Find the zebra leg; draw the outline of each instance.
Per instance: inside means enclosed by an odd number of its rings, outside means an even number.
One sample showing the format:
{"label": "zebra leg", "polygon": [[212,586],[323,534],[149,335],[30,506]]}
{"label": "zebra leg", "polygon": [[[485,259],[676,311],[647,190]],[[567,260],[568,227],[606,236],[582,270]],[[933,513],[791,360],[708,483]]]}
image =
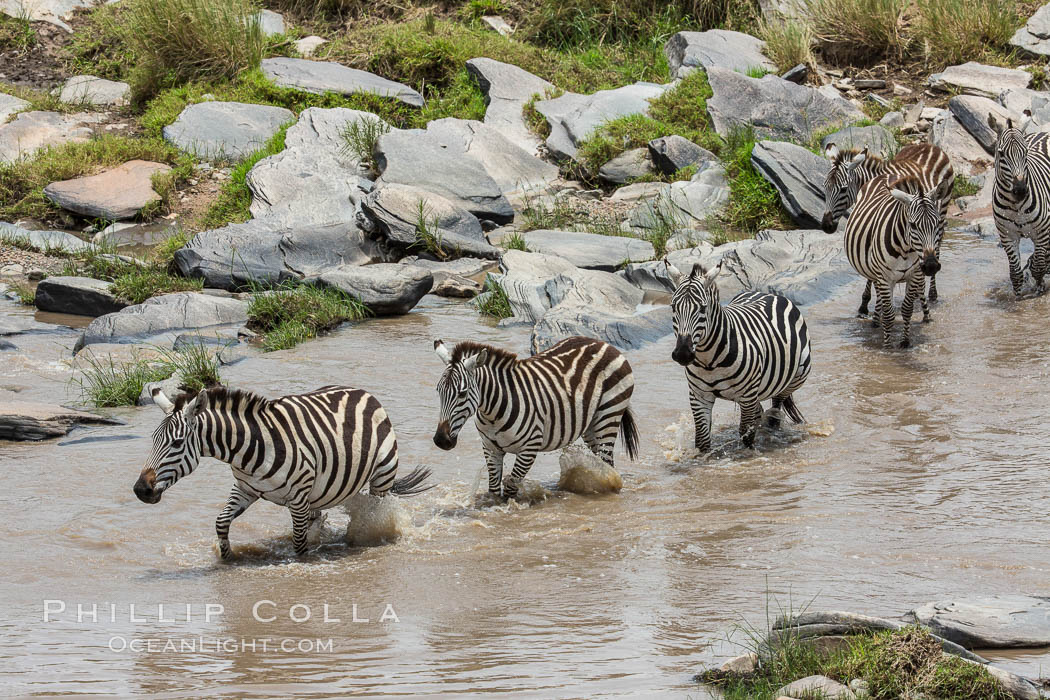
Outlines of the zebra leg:
{"label": "zebra leg", "polygon": [[588,448],[605,463],[610,467],[614,466],[614,451],[617,431],[601,435],[597,435],[589,433],[584,435],[583,439]]}
{"label": "zebra leg", "polygon": [[[927,296],[923,298],[924,322],[930,321],[926,302],[927,297],[930,303],[935,303],[938,299],[938,294],[936,284],[936,274],[929,276],[929,287]],[[938,237],[936,248],[937,259],[940,260],[941,245],[943,238],[943,231]]]}
{"label": "zebra leg", "polygon": [[694,440],[695,447],[703,454],[711,450],[711,433],[712,411],[715,399],[713,394],[696,390],[690,387],[690,404],[694,422],[695,435]]}
{"label": "zebra leg", "polygon": [[895,314],[893,311],[893,284],[880,280],[876,285],[876,292],[877,296],[876,311],[879,321],[880,319],[883,332],[883,347],[890,347],[890,337]]}
{"label": "zebra leg", "polygon": [[783,412],[782,408],[784,401],[783,399],[774,397],[772,400],[772,408],[769,414],[766,418],[766,427],[777,431],[781,426]]}
{"label": "zebra leg", "polygon": [[753,449],[758,426],[761,421],[762,407],[760,401],[740,401],[741,418],[740,416],[740,433],[744,446],[749,449]]}
{"label": "zebra leg", "polygon": [[1037,290],[1041,292],[1044,288],[1043,281],[1047,271],[1047,266],[1048,258],[1046,249],[1037,245],[1031,257],[1031,261],[1030,265],[1033,278]]}
{"label": "zebra leg", "polygon": [[1002,237],[1000,241],[1007,255],[1009,267],[1009,274],[1013,290],[1016,296],[1021,296],[1024,277],[1021,265],[1018,247],[1019,239],[1013,239]]}
{"label": "zebra leg", "polygon": [[[935,299],[930,299],[930,302],[927,301],[927,296],[922,293],[925,291],[925,282],[923,282],[919,297],[923,312],[923,323],[929,323],[932,319],[929,303]],[[934,278],[930,278],[932,284]]]}
{"label": "zebra leg", "polygon": [[503,465],[505,454],[494,445],[487,440],[483,441],[483,449],[485,456],[488,474],[488,492],[498,498],[501,498],[501,484],[503,476]]}
{"label": "zebra leg", "polygon": [[232,553],[228,537],[230,526],[233,520],[240,516],[245,510],[257,500],[258,496],[248,493],[240,486],[239,482],[235,482],[224,508],[216,520],[216,531],[219,542],[220,554],[223,559],[228,559]]}
{"label": "zebra leg", "polygon": [[503,496],[505,500],[510,500],[516,497],[520,485],[531,468],[537,455],[537,452],[522,452],[517,455],[515,461],[510,477],[503,486]]}
{"label": "zebra leg", "polygon": [[872,293],[872,281],[867,279],[864,291],[862,295],[861,304],[857,312],[857,316],[860,318],[866,318],[869,314],[869,305]]}
{"label": "zebra leg", "polygon": [[309,527],[312,521],[312,515],[315,511],[304,505],[289,505],[288,507],[291,513],[293,528],[293,533],[292,538],[295,551],[298,556],[302,556],[306,554],[308,545],[307,538]]}
{"label": "zebra leg", "polygon": [[923,295],[925,288],[924,280],[921,274],[914,274],[907,284],[904,297],[901,308],[903,327],[902,337],[899,346],[902,349],[910,347],[910,323],[916,297],[922,299],[925,308],[925,299]]}

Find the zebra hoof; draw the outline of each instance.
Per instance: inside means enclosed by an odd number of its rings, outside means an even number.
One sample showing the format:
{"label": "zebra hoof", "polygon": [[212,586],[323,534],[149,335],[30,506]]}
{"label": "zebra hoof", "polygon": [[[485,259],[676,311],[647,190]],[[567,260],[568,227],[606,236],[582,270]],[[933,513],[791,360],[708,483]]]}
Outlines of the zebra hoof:
{"label": "zebra hoof", "polygon": [[928,315],[924,315],[922,321],[924,323],[930,323],[932,319],[932,316]]}
{"label": "zebra hoof", "polygon": [[899,349],[907,349],[911,347],[910,339],[905,338],[900,341],[899,346],[898,344]]}

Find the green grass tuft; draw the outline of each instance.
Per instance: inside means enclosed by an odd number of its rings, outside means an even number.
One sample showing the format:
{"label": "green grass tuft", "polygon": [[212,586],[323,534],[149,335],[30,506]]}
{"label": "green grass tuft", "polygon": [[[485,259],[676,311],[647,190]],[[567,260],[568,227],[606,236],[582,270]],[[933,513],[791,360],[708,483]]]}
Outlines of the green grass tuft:
{"label": "green grass tuft", "polygon": [[486,279],[483,292],[473,302],[475,307],[481,314],[498,319],[510,318],[513,314],[508,297],[502,285],[490,275]]}
{"label": "green grass tuft", "polygon": [[981,188],[978,184],[963,176],[959,175],[955,179],[953,183],[953,188],[951,196],[952,200],[962,197],[977,195]]}
{"label": "green grass tuft", "polygon": [[14,282],[8,284],[9,291],[14,293],[19,303],[26,306],[35,306],[35,289],[28,284],[23,282]]}
{"label": "green grass tuft", "polygon": [[166,269],[148,268],[140,268],[132,265],[132,268],[120,274],[113,279],[111,286],[112,293],[118,298],[130,304],[139,304],[154,296],[173,292],[196,291],[203,289],[203,280],[181,277],[170,274]]}
{"label": "green grass tuft", "polygon": [[27,15],[19,17],[10,17],[6,15],[0,14],[0,53],[13,52],[21,55],[25,54],[37,44],[38,38]]}
{"label": "green grass tuft", "polygon": [[361,118],[348,122],[343,129],[340,134],[344,142],[343,148],[345,153],[368,166],[373,173],[378,173],[375,157],[375,147],[379,137],[388,132],[390,128],[388,124],[377,118]]}
{"label": "green grass tuft", "polygon": [[111,356],[97,357],[89,351],[76,360],[77,374],[70,380],[80,388],[80,402],[97,407],[135,406],[144,388],[147,383],[162,381],[174,375],[178,378],[180,385],[189,390],[196,391],[221,382],[219,371],[220,363],[214,351],[202,343],[179,350],[159,350],[159,356],[151,358],[138,356],[127,362],[116,362]]}
{"label": "green grass tuft", "polygon": [[812,47],[814,39],[812,27],[809,23],[802,20],[786,18],[762,19],[758,26],[758,36],[766,42],[765,52],[778,69],[782,73],[800,64],[815,65]]}
{"label": "green grass tuft", "polygon": [[505,250],[516,250],[524,252],[528,252],[528,250],[525,239],[520,233],[514,232],[502,241],[502,245]]}
{"label": "green grass tuft", "polygon": [[731,133],[721,154],[729,183],[730,191],[729,202],[722,216],[723,223],[729,227],[741,230],[751,235],[765,228],[784,229],[793,227],[783,209],[776,189],[756,171],[751,162],[751,155],[757,140],[752,128],[743,128]]}
{"label": "green grass tuft", "polygon": [[334,328],[343,322],[361,320],[369,316],[370,312],[359,300],[338,289],[288,283],[268,292],[260,292],[253,295],[248,311],[249,321],[247,326],[263,335],[262,343],[266,352],[289,348],[307,339],[315,337]]}

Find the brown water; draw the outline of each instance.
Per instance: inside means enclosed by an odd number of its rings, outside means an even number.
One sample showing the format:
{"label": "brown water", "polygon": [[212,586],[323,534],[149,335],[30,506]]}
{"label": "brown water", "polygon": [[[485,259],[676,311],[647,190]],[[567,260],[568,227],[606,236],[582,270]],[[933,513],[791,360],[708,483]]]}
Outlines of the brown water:
{"label": "brown water", "polygon": [[[830,608],[896,616],[922,602],[960,595],[1003,593],[1050,595],[1050,489],[1047,485],[1050,297],[1013,301],[1002,254],[992,242],[957,233],[947,244],[934,322],[917,326],[912,351],[882,351],[880,333],[852,317],[861,289],[859,281],[830,302],[808,309],[815,369],[797,399],[809,422],[779,437],[761,436],[756,453],[739,447],[734,407],[717,404],[715,456],[702,463],[690,458],[686,387],[681,369],[670,360],[671,337],[630,355],[638,383],[634,404],[642,435],[642,458],[634,464],[619,456],[625,489],[618,495],[587,497],[556,493],[528,506],[477,507],[473,494],[483,465],[477,433],[469,426],[452,454],[432,446],[440,360],[431,352],[433,338],[482,340],[526,352],[528,329],[493,327],[462,305],[428,298],[423,313],[362,324],[293,350],[248,360],[227,370],[229,382],[277,396],[340,382],[368,389],[383,401],[398,431],[403,465],[426,463],[434,468],[438,488],[401,505],[403,538],[395,545],[353,549],[342,543],[346,515],[330,514],[320,553],[304,563],[292,557],[288,511],[263,502],[255,505],[231,528],[236,563],[217,562],[213,524],[232,482],[227,466],[210,460],[153,507],[138,502],[131,492],[160,409],[117,410],[127,426],[80,431],[43,445],[0,444],[4,488],[0,492],[0,601],[0,693],[18,695],[78,693],[158,696],[421,695],[489,693],[523,697],[700,696],[690,678],[703,664],[739,651],[722,639],[736,625],[764,626],[768,606]],[[50,400],[65,396],[72,331],[15,338],[26,354],[0,357],[0,393]],[[1032,676],[1050,675],[1050,652],[1004,655],[1004,666]],[[130,640],[195,641],[202,637],[208,649],[147,651],[122,649]],[[557,454],[540,458],[530,476],[549,492],[558,479]],[[262,640],[302,642],[307,652],[262,651]],[[256,643],[256,651],[216,651],[215,639]],[[44,599],[63,600],[68,609],[43,623]],[[76,604],[99,604],[99,621],[77,620]],[[224,605],[223,615],[204,621],[205,604]],[[398,620],[378,621],[389,604]],[[325,603],[339,623],[322,621]]]}

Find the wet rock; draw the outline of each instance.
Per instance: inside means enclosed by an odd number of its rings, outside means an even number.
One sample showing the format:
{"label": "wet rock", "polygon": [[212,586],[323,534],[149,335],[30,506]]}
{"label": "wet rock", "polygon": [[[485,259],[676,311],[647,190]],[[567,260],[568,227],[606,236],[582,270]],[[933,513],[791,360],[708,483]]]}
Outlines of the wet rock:
{"label": "wet rock", "polygon": [[944,114],[934,119],[931,127],[930,142],[945,151],[951,161],[956,174],[971,175],[983,172],[993,164],[993,160],[988,153],[981,145],[966,129],[954,115]]}
{"label": "wet rock", "polygon": [[76,9],[90,7],[95,4],[94,0],[3,0],[0,4],[0,12],[16,19],[27,19],[31,21],[43,21],[62,28],[68,32],[73,32],[68,23]]}
{"label": "wet rock", "polygon": [[981,145],[988,154],[994,156],[994,151],[997,140],[997,135],[988,125],[988,116],[993,113],[1001,123],[1005,123],[1007,118],[1013,119],[1016,123],[1021,123],[1021,114],[1012,112],[989,98],[967,95],[952,97],[948,104],[950,111],[971,136]]}
{"label": "wet rock", "polygon": [[14,344],[6,340],[0,339],[0,351],[17,350],[17,346]]}
{"label": "wet rock", "polygon": [[830,167],[827,160],[800,146],[784,142],[770,141],[760,141],[753,149],[751,159],[752,164],[760,174],[776,188],[785,209],[797,224],[811,228],[819,228],[825,206],[824,195],[824,180]]}
{"label": "wet rock", "polygon": [[1010,596],[992,596],[978,598],[929,603],[910,612],[908,617],[929,628],[934,634],[969,648],[1017,648],[1050,646],[1050,598],[1044,597]]}
{"label": "wet rock", "polygon": [[664,48],[672,76],[676,78],[682,78],[696,68],[707,70],[711,68],[721,68],[746,74],[750,70],[759,69],[774,72],[775,66],[763,53],[765,42],[750,35],[728,30],[714,29],[703,32],[678,32],[669,39]]}
{"label": "wet rock", "polygon": [[808,142],[814,131],[862,119],[866,116],[855,105],[840,97],[831,97],[813,88],[792,83],[770,74],[758,80],[726,69],[714,68],[707,70],[714,96],[706,102],[717,134],[726,137],[732,130],[752,124],[759,137]]}
{"label": "wet rock", "polygon": [[237,299],[218,297],[190,292],[180,292],[151,298],[142,304],[127,307],[118,312],[95,318],[82,333],[74,348],[74,353],[89,345],[97,343],[134,343],[183,330],[209,328],[232,324],[244,324],[247,320],[248,302]]}
{"label": "wet rock", "polygon": [[30,104],[29,102],[5,93],[0,93],[0,125],[4,124],[9,118],[16,113],[28,108]]}
{"label": "wet rock", "polygon": [[36,441],[67,435],[75,426],[85,424],[120,425],[121,421],[93,414],[44,403],[2,400],[0,404],[0,440]]}
{"label": "wet rock", "polygon": [[568,93],[553,99],[538,101],[535,105],[536,110],[545,117],[551,129],[551,133],[546,142],[549,151],[554,158],[575,159],[579,143],[589,137],[603,123],[620,117],[637,114],[648,114],[650,100],[662,94],[666,86],[643,82],[610,90],[599,91],[589,95]]}
{"label": "wet rock", "polygon": [[258,219],[196,234],[187,246],[175,253],[174,262],[182,275],[204,279],[206,287],[234,290],[257,285],[275,285],[291,279],[301,279],[306,276],[314,276],[329,268],[388,261],[391,256],[380,243],[370,239],[353,223],[315,224],[295,227],[278,225],[265,219]]}
{"label": "wet rock", "polygon": [[232,102],[203,102],[187,106],[174,123],[163,128],[163,135],[165,139],[179,148],[200,158],[211,160],[240,160],[262,147],[269,141],[282,125],[294,119],[294,114],[289,110],[280,107]]}
{"label": "wet rock", "polygon": [[543,352],[567,337],[577,335],[599,339],[625,350],[635,349],[656,341],[672,332],[671,316],[667,306],[638,314],[633,314],[620,311],[606,311],[590,306],[570,303],[558,305],[545,315],[535,326],[530,343],[533,353]]}
{"label": "wet rock", "polygon": [[723,663],[719,668],[722,671],[739,674],[745,674],[754,672],[758,666],[758,655],[752,652],[751,652],[732,658]]}
{"label": "wet rock", "polygon": [[1033,54],[1046,56],[1050,54],[1050,4],[1041,7],[1034,13],[1024,26],[1016,30],[1009,43],[1018,48]]}
{"label": "wet rock", "polygon": [[704,225],[711,216],[721,211],[729,199],[729,188],[724,169],[720,164],[712,163],[694,175],[691,180],[675,182],[664,186],[653,199],[642,203],[631,212],[628,222],[631,227],[643,231],[663,228],[668,225],[678,228],[683,228]]}
{"label": "wet rock", "polygon": [[346,95],[365,93],[391,98],[413,107],[422,107],[424,103],[423,97],[412,88],[365,71],[350,68],[337,63],[294,58],[278,57],[262,59],[261,67],[264,74],[279,86],[294,88],[317,94],[328,92]]}
{"label": "wet rock", "polygon": [[31,111],[19,113],[13,120],[0,126],[0,164],[30,158],[39,149],[49,145],[58,145],[62,143],[87,141],[93,134],[92,126],[101,122],[104,115],[91,113],[61,114],[54,112]]}
{"label": "wet rock", "polygon": [[110,283],[92,278],[80,277],[56,276],[41,280],[36,289],[35,306],[42,311],[89,316],[98,316],[119,311],[127,305],[115,297],[110,290]]}
{"label": "wet rock", "polygon": [[40,252],[57,251],[70,253],[83,251],[91,248],[91,244],[67,232],[61,231],[46,231],[28,230],[8,223],[0,222],[0,240],[14,241],[31,246]]}
{"label": "wet rock", "polygon": [[808,698],[816,696],[832,700],[853,700],[856,696],[848,687],[821,675],[815,675],[800,679],[782,687],[777,691],[777,695],[793,698]]}
{"label": "wet rock", "polygon": [[[1008,697],[1018,700],[1042,700],[1047,697],[1034,682],[1004,669],[988,664],[981,664],[989,674],[995,678],[1006,692]],[[966,659],[971,663],[979,663],[974,661]]]}
{"label": "wet rock", "polygon": [[315,280],[323,286],[337,288],[359,299],[375,316],[402,315],[409,312],[432,287],[434,282],[432,274],[424,268],[411,265],[381,263],[367,266],[345,266],[323,272]]}
{"label": "wet rock", "polygon": [[59,91],[59,99],[63,102],[68,103],[101,106],[123,106],[127,104],[130,98],[130,87],[127,83],[108,80],[89,75],[81,75],[68,78]]}
{"label": "wet rock", "polygon": [[466,62],[467,71],[475,80],[485,96],[487,105],[484,120],[485,124],[495,129],[510,141],[530,154],[535,154],[541,140],[528,129],[522,114],[523,105],[535,94],[544,95],[548,90],[555,89],[552,84],[516,66],[486,58],[474,58]]}
{"label": "wet rock", "polygon": [[652,171],[652,163],[650,162],[647,148],[634,148],[626,151],[610,160],[601,166],[598,175],[607,182],[618,184],[628,183],[646,175]]}
{"label": "wet rock", "polygon": [[264,37],[270,37],[285,33],[286,29],[283,16],[279,13],[265,9],[256,13],[261,31]]}
{"label": "wet rock", "polygon": [[673,135],[652,140],[648,144],[648,148],[650,159],[657,170],[666,175],[672,175],[686,167],[693,166],[699,166],[701,163],[718,160],[713,153],[678,135]]}
{"label": "wet rock", "polygon": [[454,275],[445,277],[439,282],[435,282],[434,286],[429,293],[439,296],[451,298],[462,298],[467,299],[476,297],[483,292],[483,286],[479,282],[463,277]]}
{"label": "wet rock", "polygon": [[369,230],[372,237],[381,239],[391,247],[404,251],[415,249],[420,245],[418,226],[421,212],[430,232],[439,246],[450,255],[467,255],[493,259],[498,258],[499,251],[487,242],[480,223],[473,214],[452,201],[432,192],[406,185],[386,184],[373,191],[361,203],[362,214],[368,219],[361,222]]}
{"label": "wet rock", "polygon": [[653,259],[655,252],[652,244],[648,241],[622,236],[618,237],[579,232],[540,230],[534,230],[523,234],[528,249],[533,252],[563,257],[578,268],[614,271],[626,261],[632,260],[637,261]]}
{"label": "wet rock", "polygon": [[430,260],[411,256],[400,260],[404,264],[410,264],[430,271],[434,279],[434,285],[430,293],[439,296],[458,298],[472,298],[482,292],[482,285],[474,279],[483,273],[496,267],[496,263],[492,260],[468,257],[447,261]]}
{"label": "wet rock", "polygon": [[316,52],[318,48],[328,41],[319,36],[315,35],[311,35],[297,40],[293,43],[298,53],[304,57],[310,57]]}
{"label": "wet rock", "polygon": [[560,490],[582,495],[594,495],[620,492],[623,484],[620,474],[587,449],[578,445],[573,445],[563,450],[559,457],[560,472],[558,486]]}
{"label": "wet rock", "polygon": [[942,72],[930,75],[928,82],[931,88],[945,92],[956,91],[966,94],[995,98],[1004,90],[1019,88],[1027,88],[1032,78],[1031,74],[1023,70],[994,66],[989,66],[974,62],[969,62],[964,64],[949,67]]}
{"label": "wet rock", "polygon": [[43,193],[51,202],[65,209],[86,217],[116,220],[132,218],[149,204],[160,201],[160,197],[153,189],[151,177],[155,174],[168,172],[172,169],[168,165],[140,160],[132,160],[96,175],[51,183],[44,188]]}
{"label": "wet rock", "polygon": [[879,125],[874,125],[863,127],[847,127],[826,136],[821,142],[821,152],[832,142],[842,149],[851,148],[862,149],[867,147],[870,153],[885,158],[892,157],[898,149],[896,140],[892,133],[884,127]]}

